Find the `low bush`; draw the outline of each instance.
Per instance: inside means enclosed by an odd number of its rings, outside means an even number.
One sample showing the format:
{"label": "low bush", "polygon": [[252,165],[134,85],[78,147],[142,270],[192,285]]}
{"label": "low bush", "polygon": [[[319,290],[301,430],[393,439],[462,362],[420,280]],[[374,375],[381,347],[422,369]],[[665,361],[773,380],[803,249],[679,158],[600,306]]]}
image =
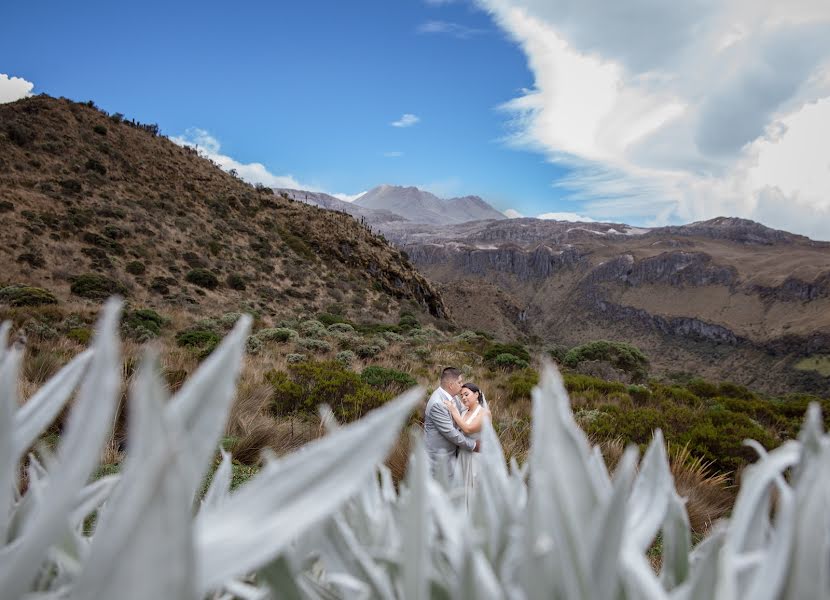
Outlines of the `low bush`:
{"label": "low bush", "polygon": [[144,263],[137,260],[129,262],[124,269],[130,274],[138,276],[139,275],[143,275],[146,271],[146,267]]}
{"label": "low bush", "polygon": [[301,363],[307,360],[307,356],[303,354],[297,353],[291,353],[286,355],[286,359],[289,364]]}
{"label": "low bush", "polygon": [[568,351],[562,363],[569,368],[576,368],[582,361],[605,361],[615,368],[631,375],[634,382],[640,382],[645,380],[648,374],[648,358],[637,348],[627,343],[599,340],[578,346]]}
{"label": "low bush", "polygon": [[351,365],[357,357],[353,351],[349,350],[342,350],[335,355],[335,360],[341,364],[347,367]]}
{"label": "low bush", "polygon": [[220,342],[220,336],[213,330],[201,328],[192,328],[179,332],[176,336],[176,342],[179,346],[188,348],[196,352],[200,358],[204,358],[212,352]]}
{"label": "low bush", "polygon": [[242,291],[246,289],[246,281],[241,275],[234,273],[227,275],[226,282],[227,286],[231,289],[235,290]]}
{"label": "low bush", "polygon": [[113,295],[127,295],[127,289],[125,285],[118,281],[99,274],[84,274],[73,279],[70,288],[71,292],[76,295],[85,298],[93,300],[104,300]]}
{"label": "low bush", "polygon": [[526,369],[529,365],[528,361],[509,353],[501,353],[490,361],[492,365],[498,368],[509,370],[516,369]]}
{"label": "low bush", "polygon": [[140,342],[144,342],[159,336],[163,327],[169,322],[163,317],[155,311],[151,309],[138,309],[136,310],[128,310],[123,313],[122,320],[122,334],[129,338]]}
{"label": "low bush", "polygon": [[296,340],[299,336],[296,330],[284,327],[278,327],[276,328],[268,328],[262,329],[256,333],[256,337],[265,343],[272,342],[277,342],[281,343]]}
{"label": "low bush", "polygon": [[381,353],[382,349],[380,346],[374,345],[362,345],[355,348],[355,353],[361,358],[371,358],[376,356]]}
{"label": "low bush", "polygon": [[390,392],[394,394],[399,394],[417,385],[417,381],[412,376],[407,373],[393,369],[373,365],[365,368],[361,373],[361,379],[369,385],[375,388]]}
{"label": "low bush", "polygon": [[538,372],[531,368],[525,368],[521,370],[513,372],[508,378],[506,384],[507,390],[507,400],[513,402],[522,399],[529,399],[531,395],[531,390],[538,384],[539,378]]}
{"label": "low bush", "polygon": [[22,285],[13,285],[0,288],[0,303],[8,304],[13,307],[34,306],[57,304],[57,298],[50,291],[38,287]]}
{"label": "low bush", "polygon": [[335,417],[342,421],[351,421],[359,418],[364,414],[389,400],[394,395],[374,388],[368,384],[357,374],[347,369],[339,361],[309,361],[289,365],[288,372],[270,371],[266,374],[266,380],[273,388],[271,410],[277,416],[296,414],[315,414],[319,404],[326,403],[331,407]]}
{"label": "low bush", "polygon": [[219,281],[216,275],[208,269],[202,268],[196,268],[191,270],[186,274],[185,278],[188,282],[201,287],[212,290],[219,286]]}
{"label": "low bush", "polygon": [[297,346],[307,351],[317,353],[324,352],[328,352],[332,350],[332,346],[328,341],[314,338],[301,338],[296,341]]}
{"label": "low bush", "polygon": [[352,333],[355,331],[354,327],[350,324],[343,322],[336,322],[336,323],[329,324],[327,328],[330,333]]}
{"label": "low bush", "polygon": [[516,343],[505,344],[503,343],[493,343],[486,347],[483,356],[484,360],[491,364],[495,364],[495,361],[500,355],[507,354],[511,355],[518,359],[522,360],[529,364],[531,359],[530,354],[526,348],[520,344]]}
{"label": "low bush", "polygon": [[67,332],[66,337],[71,340],[83,345],[88,345],[93,333],[91,328],[86,327],[74,327]]}
{"label": "low bush", "polygon": [[311,319],[301,322],[298,329],[306,336],[311,337],[320,337],[326,334],[326,328],[324,324],[318,320]]}

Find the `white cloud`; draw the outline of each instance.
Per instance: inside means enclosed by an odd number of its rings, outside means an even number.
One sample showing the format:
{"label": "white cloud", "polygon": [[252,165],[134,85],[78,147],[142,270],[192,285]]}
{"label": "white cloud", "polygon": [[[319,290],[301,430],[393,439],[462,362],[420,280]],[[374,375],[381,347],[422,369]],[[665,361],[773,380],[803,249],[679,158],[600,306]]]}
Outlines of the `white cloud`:
{"label": "white cloud", "polygon": [[438,20],[432,20],[421,24],[416,31],[422,34],[445,34],[460,39],[469,39],[480,34],[486,33],[486,30],[470,27],[463,24]]}
{"label": "white cloud", "polygon": [[517,218],[522,218],[525,216],[517,211],[517,210],[510,208],[511,209],[507,209],[502,213],[507,217],[512,219]]}
{"label": "white cloud", "polygon": [[[647,220],[651,225],[730,214],[761,220],[769,225],[830,239],[826,158],[830,153],[830,136],[818,134],[830,121],[830,4],[822,0],[794,0],[786,4],[769,0],[683,0],[676,2],[632,0],[623,4],[589,0],[577,3],[542,0],[477,0],[524,50],[536,85],[502,107],[512,116],[510,144],[543,152],[552,161],[572,168],[571,175],[556,185],[568,189],[590,214]],[[772,211],[775,202],[785,202],[786,211]]]}
{"label": "white cloud", "polygon": [[538,219],[577,222],[595,222],[595,220],[585,216],[570,212],[550,212],[548,213],[544,213],[537,216]]}
{"label": "white cloud", "polygon": [[383,156],[389,158],[396,158],[401,157],[405,154],[404,153],[400,151],[389,151],[383,153]]}
{"label": "white cloud", "polygon": [[409,113],[404,113],[400,119],[391,123],[392,126],[402,128],[409,127],[414,125],[420,121],[420,119],[417,115]]}
{"label": "white cloud", "polygon": [[[300,182],[292,174],[276,175],[272,173],[261,163],[241,163],[230,157],[221,153],[221,146],[218,140],[205,130],[197,128],[192,128],[187,130],[183,136],[174,136],[170,138],[175,144],[196,148],[202,156],[210,159],[225,171],[234,170],[241,179],[251,184],[260,184],[273,188],[285,188],[317,192],[328,193],[317,185]],[[330,195],[346,201],[353,201],[365,192],[359,194],[351,195],[340,193],[330,193]]]}
{"label": "white cloud", "polygon": [[343,201],[348,202],[353,202],[359,198],[367,192],[365,191],[359,193],[351,195],[340,193],[331,194],[335,197]]}
{"label": "white cloud", "polygon": [[5,103],[12,102],[31,95],[34,84],[19,77],[9,77],[8,75],[0,73],[0,103]]}

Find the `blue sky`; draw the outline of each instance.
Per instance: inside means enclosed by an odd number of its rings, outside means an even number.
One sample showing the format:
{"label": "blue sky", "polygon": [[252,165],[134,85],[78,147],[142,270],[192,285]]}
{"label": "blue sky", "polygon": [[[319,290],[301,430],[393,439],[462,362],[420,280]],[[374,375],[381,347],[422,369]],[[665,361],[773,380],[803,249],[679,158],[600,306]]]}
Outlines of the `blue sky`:
{"label": "blue sky", "polygon": [[[250,2],[234,6],[209,2],[153,2],[120,6],[110,2],[5,3],[0,24],[0,101],[23,80],[28,91],[97,102],[104,109],[158,124],[167,136],[194,141],[251,179],[291,183],[331,193],[356,194],[381,183],[422,186],[443,196],[478,194],[501,210],[512,209],[526,215],[566,213],[646,225],[683,222],[726,214],[746,217],[820,238],[830,238],[830,195],[830,168],[820,156],[830,155],[827,138],[813,133],[830,123],[830,12],[826,3],[795,0],[784,9],[771,0],[680,1],[657,6],[650,0],[631,0],[626,14],[610,14],[602,0],[586,0],[578,6],[556,0],[331,0],[302,2]],[[407,113],[416,117],[408,127],[394,127]]]}

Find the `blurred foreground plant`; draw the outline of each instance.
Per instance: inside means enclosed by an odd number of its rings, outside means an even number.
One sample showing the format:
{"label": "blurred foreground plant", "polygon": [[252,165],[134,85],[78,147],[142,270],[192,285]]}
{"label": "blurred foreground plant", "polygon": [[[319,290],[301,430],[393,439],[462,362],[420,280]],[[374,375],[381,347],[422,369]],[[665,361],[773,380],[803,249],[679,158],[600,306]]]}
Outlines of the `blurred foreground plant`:
{"label": "blurred foreground plant", "polygon": [[[708,536],[693,549],[685,504],[675,490],[662,437],[658,430],[638,467],[637,448],[627,448],[611,478],[597,446],[592,448],[574,420],[559,374],[548,366],[533,394],[534,429],[528,463],[507,465],[492,428],[484,428],[480,484],[469,515],[445,481],[431,478],[420,437],[415,435],[407,480],[396,491],[389,470],[380,465],[422,393],[415,389],[343,428],[326,412],[330,434],[283,458],[268,457],[258,475],[231,493],[231,458],[226,452],[203,499],[195,498],[213,459],[233,398],[251,320],[243,316],[225,340],[171,399],[161,381],[155,352],[149,350],[131,388],[128,453],[122,472],[88,484],[109,433],[119,394],[118,302],[106,304],[91,349],[76,357],[19,408],[16,394],[22,350],[5,346],[9,325],[0,329],[0,598],[408,598],[469,598],[698,599],[817,598],[830,596],[830,438],[822,431],[818,406],[811,406],[799,437],[768,453],[755,444],[761,459],[746,471],[730,521],[716,524]],[[77,389],[71,415],[54,456],[42,447],[24,463],[29,486],[22,495],[18,489],[19,462]],[[660,533],[663,567],[655,574],[645,554]]]}

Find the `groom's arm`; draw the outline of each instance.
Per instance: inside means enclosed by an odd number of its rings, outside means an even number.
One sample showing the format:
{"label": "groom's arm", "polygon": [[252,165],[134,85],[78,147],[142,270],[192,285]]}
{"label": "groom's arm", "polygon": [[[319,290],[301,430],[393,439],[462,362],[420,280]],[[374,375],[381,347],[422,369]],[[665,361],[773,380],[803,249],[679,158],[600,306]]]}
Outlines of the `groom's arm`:
{"label": "groom's arm", "polygon": [[452,418],[446,408],[439,403],[432,406],[430,410],[430,415],[437,430],[449,441],[455,445],[473,451],[476,449],[477,441],[466,436],[454,426]]}

